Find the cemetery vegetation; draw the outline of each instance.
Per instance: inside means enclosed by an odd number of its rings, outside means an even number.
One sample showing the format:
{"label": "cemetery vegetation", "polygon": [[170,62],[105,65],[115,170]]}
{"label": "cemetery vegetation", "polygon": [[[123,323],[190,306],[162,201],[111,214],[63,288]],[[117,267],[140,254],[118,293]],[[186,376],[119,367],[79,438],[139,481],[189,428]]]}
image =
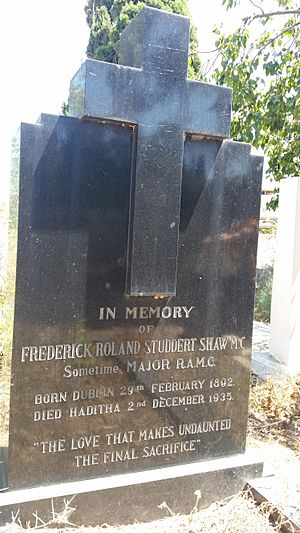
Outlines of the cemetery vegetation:
{"label": "cemetery vegetation", "polygon": [[[245,17],[235,32],[226,35],[219,29],[215,29],[216,47],[206,65],[202,70],[201,77],[206,81],[228,86],[233,89],[233,120],[231,124],[231,135],[234,140],[251,143],[255,147],[263,150],[268,159],[267,175],[277,182],[287,177],[300,176],[300,53],[300,10],[298,1],[290,0],[275,0],[275,7],[271,12],[265,9],[263,0],[249,1],[249,16]],[[234,10],[241,0],[222,0],[228,10]],[[275,209],[278,203],[278,190],[275,186],[275,195],[268,205]]]}
{"label": "cemetery vegetation", "polygon": [[[106,524],[94,527],[72,527],[72,515],[75,505],[75,501],[65,501],[65,509],[61,512],[57,512],[55,505],[51,505],[53,517],[48,523],[44,523],[36,513],[31,522],[23,525],[19,515],[15,516],[13,522],[0,527],[0,533],[23,533],[35,531],[42,533],[173,533],[218,533],[222,532],[231,533],[266,533],[284,531],[293,531],[292,526],[277,509],[267,502],[257,505],[249,490],[213,504],[207,508],[199,511],[198,507],[201,500],[201,491],[195,490],[195,506],[191,500],[191,511],[189,515],[180,516],[174,513],[164,501],[159,507],[166,513],[166,518],[145,524],[137,521],[133,524],[116,527]],[[288,527],[291,529],[282,529],[282,526]]]}
{"label": "cemetery vegetation", "polygon": [[254,308],[254,320],[267,323],[270,323],[272,290],[275,248],[277,228],[276,221],[264,220],[261,217],[259,231],[259,241],[257,257],[256,280]]}
{"label": "cemetery vegetation", "polygon": [[191,499],[191,511],[189,515],[181,515],[175,514],[165,501],[159,506],[166,517],[156,521],[145,524],[137,521],[133,524],[121,526],[112,526],[106,524],[94,527],[72,527],[72,514],[75,509],[76,496],[64,501],[64,510],[59,511],[52,501],[52,517],[46,524],[36,513],[31,521],[23,525],[20,513],[12,517],[12,522],[0,527],[0,533],[21,533],[31,531],[38,531],[42,533],[157,533],[218,533],[222,532],[231,533],[265,533],[285,531],[294,531],[293,526],[279,509],[267,501],[258,504],[249,490],[243,492],[220,501],[215,502],[205,509],[199,510],[201,503],[201,490],[194,491],[195,505]]}
{"label": "cemetery vegetation", "polygon": [[[90,29],[90,35],[87,50],[87,55],[89,58],[111,62],[118,63],[119,45],[120,36],[122,32],[144,5],[185,16],[189,16],[188,0],[148,0],[144,1],[136,0],[88,0],[85,7],[86,19],[88,25]],[[199,78],[200,72],[200,61],[198,53],[198,45],[196,32],[196,28],[192,24],[190,39],[190,53],[188,69],[188,77],[195,79]]]}
{"label": "cemetery vegetation", "polygon": [[270,378],[260,383],[253,381],[253,385],[250,392],[248,428],[250,436],[260,440],[278,442],[294,451],[299,460],[300,458],[300,375],[290,376],[278,383]]}

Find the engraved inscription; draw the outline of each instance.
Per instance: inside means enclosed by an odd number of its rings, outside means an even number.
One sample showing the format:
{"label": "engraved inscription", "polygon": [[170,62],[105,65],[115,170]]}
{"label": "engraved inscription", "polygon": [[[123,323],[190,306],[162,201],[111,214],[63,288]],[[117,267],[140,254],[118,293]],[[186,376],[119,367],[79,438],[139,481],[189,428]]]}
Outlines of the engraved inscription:
{"label": "engraved inscription", "polygon": [[[232,431],[232,418],[214,417],[214,411],[221,413],[218,406],[234,404],[236,385],[234,373],[226,372],[220,356],[227,358],[229,353],[242,355],[246,345],[246,338],[229,335],[209,336],[155,335],[154,324],[138,324],[135,334],[131,329],[128,339],[98,334],[90,343],[85,341],[25,346],[20,350],[20,363],[26,365],[47,365],[47,372],[54,365],[60,379],[66,384],[65,388],[36,391],[32,398],[32,420],[39,425],[50,423],[57,428],[58,437],[35,442],[34,446],[42,455],[71,454],[73,469],[96,469],[124,463],[136,463],[162,457],[186,458],[193,460],[201,455],[207,438],[215,439]],[[98,319],[103,322],[116,321],[120,315],[127,321],[178,319],[190,320],[195,306],[128,307],[121,310],[116,307],[100,307]],[[99,420],[99,433],[83,433],[60,436],[62,422],[72,421],[72,432],[86,420]],[[166,417],[167,425],[154,424],[150,427],[130,427],[130,422],[136,421],[137,412],[143,417],[142,413],[156,421]],[[121,417],[125,416],[129,426],[125,431],[116,431]],[[103,427],[111,427],[111,431],[103,431]],[[100,420],[106,421],[102,427]],[[213,417],[207,418],[208,412]]]}

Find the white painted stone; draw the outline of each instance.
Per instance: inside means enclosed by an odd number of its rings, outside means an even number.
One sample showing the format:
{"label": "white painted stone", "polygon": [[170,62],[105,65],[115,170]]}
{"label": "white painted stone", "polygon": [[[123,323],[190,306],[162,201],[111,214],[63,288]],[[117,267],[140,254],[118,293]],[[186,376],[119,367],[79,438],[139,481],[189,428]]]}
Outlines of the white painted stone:
{"label": "white painted stone", "polygon": [[280,201],[279,206],[277,240],[275,259],[272,297],[270,350],[274,356],[287,365],[292,372],[300,370],[300,178],[290,178],[283,181],[280,187]]}

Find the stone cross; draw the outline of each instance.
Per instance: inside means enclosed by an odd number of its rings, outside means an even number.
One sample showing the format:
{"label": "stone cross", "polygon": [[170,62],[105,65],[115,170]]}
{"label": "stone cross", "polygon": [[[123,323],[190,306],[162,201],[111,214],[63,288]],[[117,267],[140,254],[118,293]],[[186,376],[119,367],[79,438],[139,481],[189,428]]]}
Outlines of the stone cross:
{"label": "stone cross", "polygon": [[187,79],[189,39],[189,18],[168,13],[145,6],[121,35],[119,65],[87,59],[71,82],[69,105],[70,114],[86,118],[92,117],[120,121],[138,126],[134,154],[127,262],[127,291],[131,296],[150,295],[172,296],[176,294],[177,260],[180,214],[182,173],[185,133],[224,138],[229,137],[231,105],[231,90]]}

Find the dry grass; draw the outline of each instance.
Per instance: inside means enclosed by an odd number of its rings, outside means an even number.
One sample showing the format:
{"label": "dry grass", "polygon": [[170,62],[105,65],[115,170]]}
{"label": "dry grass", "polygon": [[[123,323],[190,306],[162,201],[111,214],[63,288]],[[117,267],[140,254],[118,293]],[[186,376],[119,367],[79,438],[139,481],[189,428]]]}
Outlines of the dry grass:
{"label": "dry grass", "polygon": [[[199,491],[196,491],[196,503],[189,516],[174,516],[146,524],[137,523],[125,526],[113,527],[106,525],[95,527],[64,527],[71,519],[70,512],[65,511],[64,515],[53,515],[53,520],[47,524],[42,524],[37,520],[36,524],[32,527],[23,528],[18,521],[18,517],[15,517],[15,521],[0,528],[0,533],[20,533],[31,531],[39,531],[43,533],[156,533],[254,533],[267,533],[281,530],[282,526],[286,525],[292,533],[294,529],[281,518],[276,509],[277,523],[272,525],[270,521],[275,509],[264,503],[258,507],[249,493],[242,493],[220,502],[216,502],[204,510],[198,512],[198,504],[201,496]],[[173,512],[165,505],[166,511]]]}
{"label": "dry grass", "polygon": [[250,436],[263,440],[271,440],[276,441],[292,449],[300,459],[300,376],[297,377],[291,377],[278,384],[270,379],[252,388],[250,393],[249,414],[249,428]]}

